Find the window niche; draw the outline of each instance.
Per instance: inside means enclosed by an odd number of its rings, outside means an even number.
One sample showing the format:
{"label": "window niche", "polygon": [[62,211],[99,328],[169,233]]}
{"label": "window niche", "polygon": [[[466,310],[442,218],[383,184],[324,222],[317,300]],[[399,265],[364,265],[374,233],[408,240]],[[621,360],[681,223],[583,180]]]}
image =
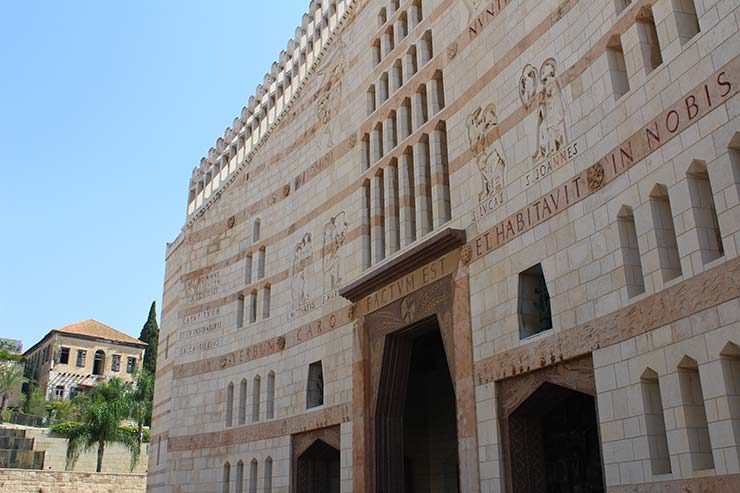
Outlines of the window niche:
{"label": "window niche", "polygon": [[688,187],[699,243],[703,263],[707,263],[724,256],[723,244],[715,205],[714,196],[706,165],[703,161],[694,160],[687,171]]}
{"label": "window niche", "polygon": [[678,376],[683,415],[681,420],[684,424],[688,438],[689,451],[691,466],[694,471],[710,469],[714,467],[713,457],[701,379],[697,362],[688,356],[684,356],[678,366]]}
{"label": "window niche", "polygon": [[541,264],[537,264],[519,274],[518,295],[518,307],[520,340],[553,328],[550,302],[550,297]]}
{"label": "window niche", "polygon": [[644,411],[646,431],[652,472],[655,475],[671,473],[671,469],[661,392],[658,375],[654,370],[647,368],[643,373],[640,380]]}
{"label": "window niche", "polygon": [[306,400],[306,408],[309,409],[324,405],[324,384],[322,363],[320,360],[309,365]]}

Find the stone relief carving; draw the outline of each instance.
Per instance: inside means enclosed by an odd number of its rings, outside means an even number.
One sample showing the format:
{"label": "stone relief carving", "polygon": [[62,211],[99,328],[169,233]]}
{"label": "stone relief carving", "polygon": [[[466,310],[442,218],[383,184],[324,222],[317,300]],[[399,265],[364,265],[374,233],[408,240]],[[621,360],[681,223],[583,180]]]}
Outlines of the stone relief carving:
{"label": "stone relief carving", "polygon": [[322,259],[323,279],[323,287],[325,293],[333,291],[337,289],[341,283],[340,250],[344,244],[349,225],[346,220],[346,213],[342,211],[327,222],[323,229],[323,255]]}
{"label": "stone relief carving", "polygon": [[506,162],[500,141],[490,142],[488,136],[489,132],[499,124],[495,104],[491,103],[484,107],[479,107],[466,119],[467,134],[471,152],[474,154],[477,166],[481,174],[482,180],[482,190],[479,194],[479,201],[484,201],[493,194],[502,194],[505,183],[505,172]]}
{"label": "stone relief carving", "polygon": [[529,64],[524,67],[519,84],[519,94],[521,101],[526,109],[536,105],[537,126],[536,131],[536,148],[532,157],[535,162],[546,159],[565,148],[568,143],[566,117],[566,108],[558,78],[558,68],[557,61],[553,58],[548,58],[542,64],[539,70]]}
{"label": "stone relief carving", "polygon": [[293,310],[297,310],[302,305],[308,301],[308,291],[306,285],[306,280],[307,274],[310,274],[310,261],[313,253],[312,248],[312,237],[310,233],[306,233],[295,247],[293,261],[291,269],[291,297]]}
{"label": "stone relief carving", "polygon": [[482,5],[486,3],[486,0],[462,0],[463,3],[468,12],[469,20],[473,18],[473,17],[478,11]]}
{"label": "stone relief carving", "polygon": [[329,149],[333,147],[334,130],[336,125],[333,121],[339,110],[343,92],[342,79],[344,75],[346,62],[345,52],[346,46],[340,33],[337,43],[335,55],[317,72],[318,82],[318,90],[314,97],[314,106],[317,118],[324,128],[316,142],[321,150]]}

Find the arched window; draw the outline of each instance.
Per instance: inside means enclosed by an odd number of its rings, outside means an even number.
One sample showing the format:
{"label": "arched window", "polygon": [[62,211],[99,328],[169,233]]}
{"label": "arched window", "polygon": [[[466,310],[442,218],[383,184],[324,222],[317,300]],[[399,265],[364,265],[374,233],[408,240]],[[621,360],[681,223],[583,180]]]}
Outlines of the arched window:
{"label": "arched window", "polygon": [[650,204],[658,254],[663,281],[666,282],[676,278],[682,274],[680,259],[673,217],[668,191],[664,185],[656,185],[650,195]]}
{"label": "arched window", "polygon": [[700,28],[694,0],[673,0],[671,1],[679,38],[681,45],[687,42],[700,32]]}
{"label": "arched window", "polygon": [[244,464],[242,460],[239,460],[237,464],[236,481],[236,493],[243,493],[244,481]]}
{"label": "arched window", "polygon": [[652,471],[654,475],[671,473],[671,469],[661,392],[657,373],[648,367],[643,373],[640,380],[641,386],[648,444]]}
{"label": "arched window", "polygon": [[256,322],[257,318],[257,291],[253,290],[250,295],[249,302],[249,319],[250,323]]}
{"label": "arched window", "polygon": [[270,317],[271,293],[271,285],[266,285],[263,290],[262,317],[264,320]]}
{"label": "arched window", "polygon": [[632,208],[628,206],[623,206],[620,210],[617,221],[618,231],[620,243],[626,284],[628,296],[633,297],[645,292],[644,278],[633,212]]}
{"label": "arched window", "polygon": [[651,72],[663,63],[661,48],[659,42],[657,30],[651,6],[645,6],[640,12],[637,18],[638,35],[640,46],[643,56],[643,62],[647,74]]}
{"label": "arched window", "polygon": [[251,284],[252,280],[252,260],[253,258],[251,253],[246,256],[245,261],[245,284],[247,285]]}
{"label": "arched window", "polygon": [[614,35],[607,44],[606,56],[613,90],[616,99],[618,99],[629,91],[630,87],[628,77],[625,58],[620,35]]}
{"label": "arched window", "polygon": [[272,474],[273,474],[272,470],[273,462],[272,458],[268,456],[265,460],[264,467],[263,478],[264,476],[263,483],[263,493],[272,493]]}
{"label": "arched window", "polygon": [[683,417],[682,421],[686,427],[685,431],[688,436],[689,455],[692,469],[696,471],[714,468],[712,449],[704,401],[704,396],[697,362],[688,356],[684,356],[678,366],[678,375]]}
{"label": "arched window", "polygon": [[275,373],[272,371],[270,371],[267,378],[266,401],[266,419],[274,419],[275,383]]}
{"label": "arched window", "polygon": [[248,387],[246,378],[241,380],[239,392],[238,418],[238,424],[245,424],[246,420],[247,396],[247,387]]}
{"label": "arched window", "polygon": [[258,471],[258,464],[256,458],[253,458],[250,464],[249,492],[250,493],[257,493]]}
{"label": "arched window", "polygon": [[226,396],[226,402],[225,425],[227,427],[231,427],[233,423],[233,415],[234,393],[234,386],[233,382],[230,382],[227,387]]}
{"label": "arched window", "polygon": [[725,255],[716,209],[712,187],[708,174],[706,163],[694,159],[687,172],[687,177],[689,193],[702,260],[705,264]]}
{"label": "arched window", "polygon": [[93,374],[96,375],[104,375],[105,369],[105,352],[101,350],[97,350],[94,355]]}
{"label": "arched window", "polygon": [[258,422],[260,419],[260,410],[261,388],[261,377],[258,375],[254,377],[253,384],[253,390],[252,413],[252,422]]}
{"label": "arched window", "polygon": [[230,493],[230,481],[231,467],[229,462],[226,462],[223,467],[222,486],[222,493]]}

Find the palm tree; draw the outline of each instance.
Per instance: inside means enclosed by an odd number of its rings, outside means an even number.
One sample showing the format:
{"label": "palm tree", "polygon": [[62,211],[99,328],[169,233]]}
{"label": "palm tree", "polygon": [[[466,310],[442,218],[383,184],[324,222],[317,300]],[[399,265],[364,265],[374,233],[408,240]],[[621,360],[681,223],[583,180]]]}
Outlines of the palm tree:
{"label": "palm tree", "polygon": [[17,364],[10,362],[0,362],[0,423],[2,423],[5,409],[10,396],[25,380],[22,368]]}
{"label": "palm tree", "polygon": [[80,401],[80,423],[74,423],[67,432],[66,470],[72,470],[81,453],[97,448],[97,472],[101,472],[104,452],[107,443],[118,443],[129,449],[131,456],[131,471],[135,467],[139,457],[140,449],[135,431],[132,427],[124,425],[123,421],[130,415],[132,390],[130,385],[117,378],[113,378],[109,381],[100,384],[91,390],[87,398]]}

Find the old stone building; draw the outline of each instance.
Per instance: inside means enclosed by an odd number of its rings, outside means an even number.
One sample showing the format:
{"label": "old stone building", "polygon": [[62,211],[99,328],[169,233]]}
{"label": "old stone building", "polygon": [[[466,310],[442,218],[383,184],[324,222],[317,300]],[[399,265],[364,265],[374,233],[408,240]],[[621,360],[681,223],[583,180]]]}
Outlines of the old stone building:
{"label": "old stone building", "polygon": [[738,0],[314,0],[289,43],[239,115],[193,171],[183,232],[168,247],[148,484],[151,492],[627,492],[740,492],[740,33]]}
{"label": "old stone building", "polygon": [[117,377],[125,381],[133,381],[136,371],[140,369],[142,359],[147,344],[100,322],[91,319],[52,330],[23,354],[27,363],[33,371],[33,378],[49,400],[55,399],[60,400],[71,399],[77,392],[85,392],[102,381]]}

